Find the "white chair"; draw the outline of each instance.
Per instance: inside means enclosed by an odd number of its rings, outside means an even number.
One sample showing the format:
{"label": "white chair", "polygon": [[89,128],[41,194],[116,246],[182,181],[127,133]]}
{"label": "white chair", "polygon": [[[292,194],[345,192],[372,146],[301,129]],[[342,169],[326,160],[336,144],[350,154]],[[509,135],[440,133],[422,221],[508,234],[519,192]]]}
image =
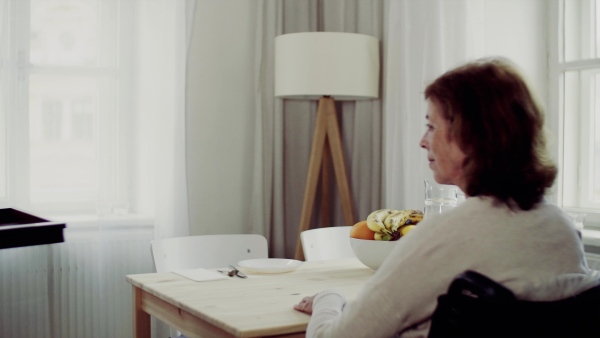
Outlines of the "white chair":
{"label": "white chair", "polygon": [[351,246],[349,237],[351,226],[332,226],[312,229],[301,232],[301,242],[305,261],[338,259],[345,258],[356,257]]}
{"label": "white chair", "polygon": [[155,266],[157,272],[169,272],[174,270],[198,268],[225,268],[229,265],[236,265],[238,261],[257,258],[268,258],[268,247],[266,238],[264,236],[255,234],[222,234],[218,235],[206,235],[179,237],[151,241],[151,251]]}
{"label": "white chair", "polygon": [[[157,273],[169,272],[182,269],[204,268],[208,269],[217,268],[225,268],[229,265],[236,265],[240,260],[259,258],[268,258],[268,245],[265,236],[254,234],[221,234],[217,235],[203,235],[179,237],[155,240],[150,243],[152,256]],[[187,338],[178,331],[176,331],[176,338]]]}

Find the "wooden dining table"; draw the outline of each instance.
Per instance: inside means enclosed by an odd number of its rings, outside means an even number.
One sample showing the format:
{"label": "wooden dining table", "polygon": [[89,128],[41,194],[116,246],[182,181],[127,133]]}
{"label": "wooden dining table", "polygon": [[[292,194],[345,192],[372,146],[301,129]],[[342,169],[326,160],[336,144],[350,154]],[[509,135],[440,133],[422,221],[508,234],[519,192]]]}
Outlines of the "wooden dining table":
{"label": "wooden dining table", "polygon": [[336,288],[342,291],[350,303],[354,300],[365,283],[375,273],[355,258],[305,262],[293,271],[275,274],[247,273],[248,278],[233,277],[225,279],[198,282],[174,273],[156,273],[127,275],[126,280],[133,286],[134,337],[143,338],[150,337],[150,321],[151,315],[190,337],[261,337],[270,336],[303,337],[309,320],[310,316],[293,309],[293,305],[298,303],[304,296],[311,296],[325,289]]}

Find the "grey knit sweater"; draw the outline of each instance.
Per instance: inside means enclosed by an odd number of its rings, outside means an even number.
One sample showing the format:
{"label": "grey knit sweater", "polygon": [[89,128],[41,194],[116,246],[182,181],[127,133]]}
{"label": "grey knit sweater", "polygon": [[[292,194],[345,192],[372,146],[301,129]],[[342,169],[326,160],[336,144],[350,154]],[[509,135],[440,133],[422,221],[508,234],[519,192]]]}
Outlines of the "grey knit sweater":
{"label": "grey knit sweater", "polygon": [[587,268],[580,234],[574,227],[569,217],[557,207],[544,202],[531,211],[513,211],[503,205],[495,206],[490,198],[473,197],[468,199],[458,207],[441,215],[428,217],[406,236],[402,238],[387,260],[366,284],[355,301],[347,305],[344,296],[336,290],[326,290],[318,294],[314,301],[313,314],[308,326],[306,337],[391,337],[397,335],[404,337],[423,337],[428,335],[430,318],[435,308],[438,295],[445,293],[452,279],[458,274],[468,269],[480,272],[508,287],[521,299],[534,300],[557,300],[582,291],[600,282],[600,274]]}

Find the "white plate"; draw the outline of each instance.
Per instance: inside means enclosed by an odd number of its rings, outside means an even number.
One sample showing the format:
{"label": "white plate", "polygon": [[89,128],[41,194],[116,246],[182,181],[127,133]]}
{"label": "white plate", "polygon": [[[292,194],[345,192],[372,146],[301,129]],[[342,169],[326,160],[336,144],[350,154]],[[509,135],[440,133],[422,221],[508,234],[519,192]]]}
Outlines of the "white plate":
{"label": "white plate", "polygon": [[250,272],[265,273],[280,273],[292,271],[299,267],[302,263],[302,261],[288,259],[268,258],[263,259],[253,259],[245,260],[238,262],[238,266]]}

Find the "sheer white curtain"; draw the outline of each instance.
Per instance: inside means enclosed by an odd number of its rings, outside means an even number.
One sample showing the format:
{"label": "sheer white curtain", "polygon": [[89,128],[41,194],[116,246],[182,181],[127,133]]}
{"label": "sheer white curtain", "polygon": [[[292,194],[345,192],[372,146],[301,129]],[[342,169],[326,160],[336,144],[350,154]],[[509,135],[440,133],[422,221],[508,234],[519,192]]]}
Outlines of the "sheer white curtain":
{"label": "sheer white curtain", "polygon": [[[178,1],[162,0],[140,1],[140,12],[138,16],[136,35],[139,39],[139,52],[137,60],[136,82],[138,86],[136,119],[139,123],[139,131],[135,146],[140,152],[138,162],[139,171],[137,196],[142,214],[153,214],[154,226],[154,239],[184,236],[190,235],[188,204],[186,160],[186,85],[187,57],[191,39],[195,10],[195,0]],[[180,333],[154,318],[152,318],[153,337],[174,337]]]}
{"label": "sheer white curtain", "polygon": [[424,131],[426,106],[423,95],[426,85],[447,70],[457,65],[482,55],[483,45],[483,1],[461,0],[428,0],[424,1],[394,0],[389,2],[387,29],[385,62],[386,66],[384,92],[384,174],[385,207],[423,209],[424,186],[423,179],[432,177],[427,162],[426,152],[420,148],[419,143]]}
{"label": "sheer white curtain", "polygon": [[137,199],[143,214],[154,214],[154,238],[165,238],[189,235],[187,188],[185,129],[186,114],[185,105],[186,62],[193,18],[195,1],[184,1],[153,0],[140,2],[136,35],[139,46],[135,64],[135,80],[138,90],[136,97],[136,120],[139,126],[135,147],[139,151],[137,185]]}
{"label": "sheer white curtain", "polygon": [[185,168],[185,96],[187,49],[194,2],[163,0],[104,0],[100,1],[60,0],[0,0],[0,165],[0,191],[0,207],[14,207],[67,223],[65,243],[0,250],[0,337],[127,337],[132,335],[131,286],[125,282],[125,275],[153,272],[149,243],[154,238],[188,235],[187,180]]}

